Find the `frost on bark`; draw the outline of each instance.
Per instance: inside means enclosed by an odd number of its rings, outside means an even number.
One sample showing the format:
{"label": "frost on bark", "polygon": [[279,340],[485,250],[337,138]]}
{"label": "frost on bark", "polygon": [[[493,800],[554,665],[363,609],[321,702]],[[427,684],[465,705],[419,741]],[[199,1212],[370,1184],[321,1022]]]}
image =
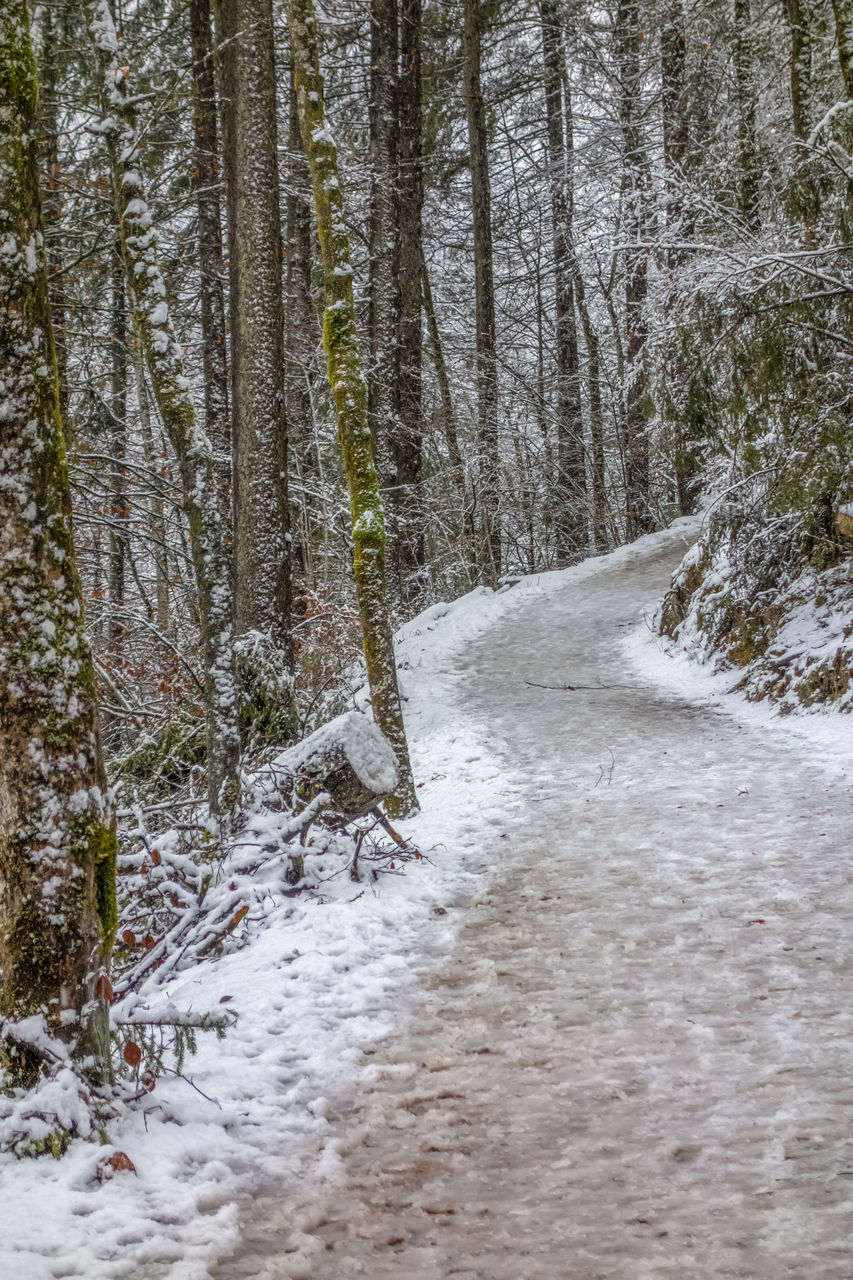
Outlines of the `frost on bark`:
{"label": "frost on bark", "polygon": [[[116,925],[115,886],[116,836],[100,749],[93,665],[84,630],[81,589],[74,561],[69,488],[48,293],[37,174],[37,81],[26,0],[5,0],[0,9],[0,1017],[12,1021],[43,1016],[49,1032],[66,1042],[96,1080],[109,1076],[107,1007],[94,991],[99,970],[107,963]],[[0,1039],[0,1061],[16,1082],[32,1083],[37,1060]]]}
{"label": "frost on bark", "polygon": [[400,817],[418,809],[409,758],[397,681],[392,635],[387,606],[385,583],[385,524],[367,414],[367,401],[358,345],[349,247],[335,145],[325,119],[322,78],[319,69],[318,36],[313,0],[289,0],[288,13],[300,127],[311,173],[323,263],[325,300],[324,335],[328,376],[335,402],[339,436],[350,496],[354,550],[354,575],[374,720],[392,744],[400,767],[400,783],[388,802],[389,812]]}
{"label": "frost on bark", "polygon": [[564,564],[579,560],[587,553],[586,502],[586,482],[578,340],[575,310],[573,223],[574,192],[573,181],[574,151],[572,115],[563,44],[563,30],[555,0],[540,0],[544,63],[544,82],[548,151],[548,161],[555,268],[557,389],[557,507],[555,523],[558,555]]}
{"label": "frost on bark", "polygon": [[290,659],[290,579],[285,378],[283,272],[277,144],[276,87],[272,0],[222,0],[222,87],[229,240],[231,367],[235,540],[234,545],[236,630],[239,637],[258,630]]}
{"label": "frost on bark", "polygon": [[138,338],[144,352],[154,396],[176,457],[181,478],[183,510],[188,523],[200,621],[204,675],[209,801],[213,813],[232,808],[239,798],[239,738],[228,549],[219,506],[219,481],[212,448],[198,421],[172,325],[155,235],[141,176],[134,164],[140,141],[129,67],[123,64],[107,0],[95,0],[87,5],[87,17],[96,53],[103,119],[100,127],[108,142],[128,297]]}
{"label": "frost on bark", "polygon": [[490,185],[486,112],[481,80],[481,48],[486,19],[486,0],[464,0],[462,44],[464,93],[467,113],[474,233],[479,465],[482,522],[481,571],[486,582],[496,586],[501,573],[500,482],[496,330]]}

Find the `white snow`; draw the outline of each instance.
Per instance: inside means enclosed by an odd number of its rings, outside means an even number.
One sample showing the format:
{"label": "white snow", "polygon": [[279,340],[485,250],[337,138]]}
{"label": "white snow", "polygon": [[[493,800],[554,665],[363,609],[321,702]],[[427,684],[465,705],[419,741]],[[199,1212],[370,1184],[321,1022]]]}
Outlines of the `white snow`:
{"label": "white snow", "polygon": [[[341,743],[347,759],[362,782],[377,794],[389,794],[397,783],[397,761],[392,747],[367,716],[353,710],[336,717],[320,728],[310,738],[311,757],[322,757],[327,744]],[[305,758],[306,744],[298,744],[277,756],[273,764],[274,771],[297,772]]]}
{"label": "white snow", "polygon": [[[570,570],[528,578],[496,594],[484,589],[426,611],[402,630],[397,660],[423,814],[404,828],[426,856],[402,875],[356,885],[333,879],[322,905],[300,896],[268,907],[248,946],[176,976],[163,996],[178,1008],[238,1014],[223,1042],[204,1035],[184,1071],[196,1084],[166,1076],[145,1107],[110,1128],[111,1148],[77,1142],[61,1162],[0,1160],[0,1198],[5,1208],[0,1273],[9,1280],[206,1280],[215,1258],[233,1248],[241,1266],[217,1275],[299,1276],[298,1261],[334,1268],[362,1247],[356,1237],[342,1252],[322,1252],[322,1183],[335,1192],[359,1135],[339,1124],[340,1101],[365,1099],[400,1158],[429,1150],[429,1118],[410,1140],[384,1122],[395,1112],[382,1093],[389,1079],[405,1091],[421,1069],[421,1050],[400,1040],[419,974],[447,958],[461,931],[487,913],[488,885],[504,876],[532,921],[524,972],[560,975],[556,994],[525,1009],[517,1033],[507,1012],[507,1040],[520,1046],[516,1079],[533,1082],[526,1053],[571,1064],[560,1094],[546,1071],[547,1096],[568,1110],[547,1114],[546,1143],[559,1137],[564,1181],[587,1216],[613,1201],[613,1227],[584,1238],[584,1248],[606,1247],[647,1199],[667,1222],[621,1264],[604,1251],[586,1269],[615,1277],[833,1275],[816,1263],[796,1272],[785,1264],[842,1209],[781,1190],[778,1208],[764,1201],[777,1270],[731,1271],[731,1258],[712,1234],[747,1230],[741,1205],[790,1170],[774,1152],[801,1134],[828,1142],[843,1123],[849,946],[853,916],[847,859],[849,795],[837,781],[851,742],[846,718],[821,717],[823,782],[815,782],[815,738],[724,692],[719,679],[667,655],[637,624],[641,601],[652,611],[696,523],[678,526]],[[317,1187],[321,1212],[300,1218],[292,1271],[274,1251],[255,1261],[239,1241],[239,1206],[262,1193],[254,1228],[278,1204],[281,1241],[293,1230],[289,1204]],[[495,1196],[516,1171],[501,1164],[505,1133],[525,1129],[525,1098],[493,1097],[511,1116],[493,1144]],[[540,1180],[514,1224],[544,1216],[557,1232],[581,1231],[582,1221],[550,1207]],[[502,998],[494,960],[466,951],[478,999]],[[128,1153],[138,1172],[98,1181],[98,1162],[115,1148]],[[546,929],[538,875],[564,888],[565,904]],[[670,1124],[669,1149],[704,1146],[697,1164],[663,1158],[663,1120]],[[489,1083],[488,1059],[477,1057],[464,1078]],[[647,564],[648,582],[623,597],[630,572]],[[738,1129],[750,1138],[743,1159],[725,1145]],[[390,1065],[377,1067],[383,1040],[400,1049]],[[463,1006],[460,1016],[473,1045],[480,1025]],[[815,938],[831,963],[815,968],[809,948]],[[519,1259],[504,1251],[505,1275],[519,1278]],[[641,1112],[631,1091],[639,1079],[649,1089]],[[796,993],[755,1003],[790,980]],[[680,1215],[712,1235],[685,1236]],[[588,634],[599,648],[580,658],[577,646]],[[398,1261],[388,1275],[420,1275]],[[708,1088],[707,1111],[694,1108],[703,1086]],[[809,832],[799,858],[788,850]],[[533,951],[542,920],[542,952]]]}

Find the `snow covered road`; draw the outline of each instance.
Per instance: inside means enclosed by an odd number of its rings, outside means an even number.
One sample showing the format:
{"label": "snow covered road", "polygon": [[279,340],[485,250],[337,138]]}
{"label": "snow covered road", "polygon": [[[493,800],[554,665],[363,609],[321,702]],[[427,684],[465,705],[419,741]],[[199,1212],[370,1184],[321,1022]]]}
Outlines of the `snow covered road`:
{"label": "snow covered road", "polygon": [[[853,815],[849,782],[808,757],[778,728],[667,692],[637,670],[621,641],[643,607],[660,595],[684,547],[676,534],[587,574],[551,575],[512,591],[491,625],[454,660],[456,714],[478,727],[497,796],[459,778],[459,831],[498,873],[485,892],[448,912],[465,911],[455,946],[406,996],[396,1032],[367,1055],[328,1107],[343,1176],[257,1200],[239,1248],[212,1273],[218,1277],[395,1277],[399,1280],[717,1280],[848,1280],[853,1273],[853,1013],[849,979],[853,949],[853,887],[849,849]],[[596,686],[562,691],[537,686]]]}

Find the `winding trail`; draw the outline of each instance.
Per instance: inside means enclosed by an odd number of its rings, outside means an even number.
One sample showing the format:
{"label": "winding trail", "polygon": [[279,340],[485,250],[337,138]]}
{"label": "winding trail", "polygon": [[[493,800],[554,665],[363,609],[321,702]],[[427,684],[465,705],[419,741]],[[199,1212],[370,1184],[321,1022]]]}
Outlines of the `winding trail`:
{"label": "winding trail", "polygon": [[[465,714],[481,724],[484,747],[501,757],[512,786],[478,822],[482,854],[505,870],[470,906],[453,952],[423,974],[397,1035],[379,1048],[350,1094],[333,1100],[344,1179],[258,1202],[238,1253],[215,1274],[222,1277],[396,1278],[404,1280],[712,1280],[850,1280],[853,1272],[853,1010],[850,987],[853,920],[850,847],[853,813],[849,786],[810,766],[800,751],[713,708],[689,704],[643,684],[621,656],[620,637],[665,584],[684,548],[674,539],[665,547],[549,593],[531,591],[458,659]],[[525,683],[592,685],[599,680],[616,688],[559,693]]]}

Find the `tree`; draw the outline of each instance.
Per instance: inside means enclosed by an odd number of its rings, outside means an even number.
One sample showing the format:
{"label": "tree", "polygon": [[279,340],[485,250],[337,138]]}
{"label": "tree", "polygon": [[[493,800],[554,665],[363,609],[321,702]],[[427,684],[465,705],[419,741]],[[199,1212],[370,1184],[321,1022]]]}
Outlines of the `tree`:
{"label": "tree", "polygon": [[[51,1034],[64,1041],[96,1080],[109,1076],[108,1016],[104,1000],[96,993],[96,980],[109,959],[116,923],[115,890],[116,841],[114,819],[101,756],[93,666],[84,626],[82,593],[74,556],[70,495],[48,291],[37,173],[37,81],[26,0],[9,0],[0,9],[0,448],[3,482],[0,486],[0,971],[0,1016],[11,1021],[42,1015]],[[0,1060],[15,1082],[32,1084],[40,1058],[8,1025],[1,1033]]]}
{"label": "tree", "polygon": [[335,403],[340,444],[349,488],[354,548],[353,569],[374,719],[393,745],[401,774],[397,789],[387,803],[392,816],[415,812],[418,808],[401,709],[385,583],[385,524],[367,414],[367,393],[361,369],[352,284],[352,269],[335,142],[327,126],[319,61],[317,24],[312,0],[288,0],[288,13],[300,129],[311,172],[320,246],[323,258],[325,303],[324,336],[328,377]]}
{"label": "tree", "polygon": [[179,466],[184,510],[188,523],[202,638],[209,801],[212,813],[233,808],[240,794],[238,771],[240,748],[228,548],[220,510],[220,482],[211,445],[199,424],[183,368],[181,349],[175,339],[151,216],[136,161],[139,144],[138,104],[131,91],[129,69],[121,64],[115,28],[107,0],[96,0],[88,6],[89,27],[96,53],[104,132],[109,149],[114,203],[119,224],[126,283],[138,340],[143,348],[155,399]]}
{"label": "tree", "polygon": [[286,654],[290,664],[290,574],[285,383],[283,271],[277,143],[276,78],[271,0],[259,4],[241,0],[222,0],[223,125],[230,256],[231,403],[233,416],[236,634],[259,631]]}
{"label": "tree", "polygon": [[205,405],[205,430],[215,454],[219,476],[221,523],[227,531],[232,525],[231,423],[229,414],[227,349],[225,337],[224,269],[222,252],[221,179],[217,121],[216,80],[211,38],[210,0],[190,0],[189,17],[193,62],[194,183],[198,218],[198,261],[200,280],[201,326]]}
{"label": "tree", "polygon": [[480,523],[480,571],[485,581],[496,587],[501,574],[502,562],[500,516],[500,468],[498,422],[498,389],[491,202],[486,111],[481,79],[482,43],[487,17],[487,0],[464,0],[462,42],[464,94],[467,114],[469,159],[471,180],[474,245],[479,476],[481,516]]}
{"label": "tree", "polygon": [[399,591],[404,602],[416,602],[424,584],[425,568],[424,516],[421,492],[423,453],[422,359],[422,220],[423,196],[422,129],[421,0],[402,0],[400,19],[400,68],[398,86],[399,132],[398,155],[399,249],[398,257],[399,327],[396,349],[398,365],[394,381],[396,429],[392,444],[396,470],[395,498],[397,531],[393,553],[396,560]]}
{"label": "tree", "polygon": [[648,269],[648,249],[646,245],[649,169],[641,124],[641,98],[642,76],[639,51],[641,38],[637,0],[618,0],[615,18],[614,35],[618,84],[618,106],[623,148],[621,198],[625,239],[630,247],[625,251],[625,326],[627,330],[625,381],[625,425],[624,458],[626,498],[626,532],[629,540],[647,531],[650,522],[649,503],[649,444],[646,425],[646,405],[648,394],[648,373],[646,368]]}
{"label": "tree", "polygon": [[557,503],[556,528],[559,557],[567,563],[584,557],[588,545],[585,514],[586,484],[578,339],[575,312],[575,279],[577,272],[573,245],[574,151],[571,99],[563,46],[563,32],[556,0],[540,0],[544,61],[544,83],[555,274],[557,390]]}
{"label": "tree", "polygon": [[753,31],[749,0],[734,0],[734,90],[739,147],[738,168],[738,192],[739,212],[745,226],[753,233],[761,230],[760,192],[760,172],[756,133],[756,92],[754,77]]}

